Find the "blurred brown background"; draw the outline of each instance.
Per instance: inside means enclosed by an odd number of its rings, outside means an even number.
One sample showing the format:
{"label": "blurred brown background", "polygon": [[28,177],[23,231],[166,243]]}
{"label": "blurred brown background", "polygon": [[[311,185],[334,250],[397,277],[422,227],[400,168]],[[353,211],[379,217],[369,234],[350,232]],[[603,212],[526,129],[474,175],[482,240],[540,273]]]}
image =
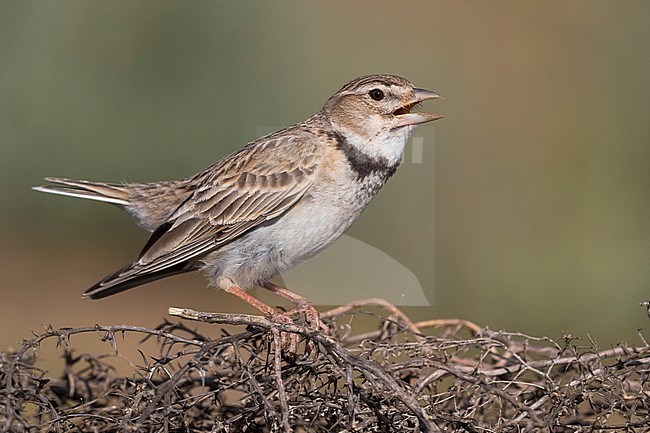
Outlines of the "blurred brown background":
{"label": "blurred brown background", "polygon": [[[425,104],[426,109],[447,116],[416,131],[423,145],[422,164],[407,161],[348,234],[385,252],[416,274],[433,307],[408,308],[414,318],[461,317],[487,326],[555,337],[567,332],[584,337],[588,331],[602,346],[624,339],[638,343],[637,330],[650,324],[639,302],[650,298],[650,84],[650,4],[642,2],[327,2],[153,2],[78,1],[38,2],[4,1],[0,5],[0,234],[2,241],[0,268],[0,346],[12,344],[49,322],[56,327],[124,323],[155,327],[171,305],[214,311],[251,311],[240,302],[206,287],[200,275],[176,277],[97,302],[80,299],[83,289],[136,256],[147,237],[122,212],[110,205],[36,193],[29,189],[47,175],[110,181],[141,181],[177,178],[192,174],[271,128],[285,126],[310,116],[348,80],[366,73],[395,73],[442,94],[446,101]],[[347,294],[355,287],[331,287]]]}

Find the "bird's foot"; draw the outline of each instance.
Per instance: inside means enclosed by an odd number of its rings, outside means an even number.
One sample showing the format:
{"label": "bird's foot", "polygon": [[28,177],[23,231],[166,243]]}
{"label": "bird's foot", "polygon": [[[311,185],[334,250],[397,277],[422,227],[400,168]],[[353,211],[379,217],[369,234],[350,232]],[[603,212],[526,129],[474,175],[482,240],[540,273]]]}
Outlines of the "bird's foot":
{"label": "bird's foot", "polygon": [[[280,334],[281,345],[282,351],[286,353],[291,356],[295,356],[298,351],[298,341],[299,337],[296,333],[281,331]],[[268,315],[272,321],[281,324],[289,324],[293,325],[294,323],[293,319],[284,313],[277,311],[275,313],[271,313]]]}
{"label": "bird's foot", "polygon": [[330,328],[326,324],[321,321],[320,315],[316,308],[307,300],[301,300],[295,303],[296,307],[286,313],[287,316],[291,316],[297,314],[304,314],[306,328],[307,326],[310,330],[323,332],[328,335],[330,335]]}
{"label": "bird's foot", "polygon": [[266,282],[263,286],[268,290],[288,300],[294,304],[295,308],[284,314],[291,316],[298,314],[304,314],[305,320],[305,325],[311,330],[324,332],[328,335],[330,335],[330,330],[321,320],[318,311],[313,306],[309,300],[302,296],[270,282]]}

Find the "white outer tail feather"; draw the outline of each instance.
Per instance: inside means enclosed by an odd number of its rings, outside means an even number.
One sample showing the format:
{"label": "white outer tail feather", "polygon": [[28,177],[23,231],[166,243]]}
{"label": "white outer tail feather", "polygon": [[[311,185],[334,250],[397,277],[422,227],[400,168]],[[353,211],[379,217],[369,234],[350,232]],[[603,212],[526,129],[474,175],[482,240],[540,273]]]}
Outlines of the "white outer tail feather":
{"label": "white outer tail feather", "polygon": [[66,189],[58,187],[42,186],[36,186],[31,189],[41,192],[60,195],[73,197],[93,200],[97,201],[104,202],[125,206],[129,204],[129,202],[125,200],[121,199],[103,196],[86,192],[76,191],[72,189]]}

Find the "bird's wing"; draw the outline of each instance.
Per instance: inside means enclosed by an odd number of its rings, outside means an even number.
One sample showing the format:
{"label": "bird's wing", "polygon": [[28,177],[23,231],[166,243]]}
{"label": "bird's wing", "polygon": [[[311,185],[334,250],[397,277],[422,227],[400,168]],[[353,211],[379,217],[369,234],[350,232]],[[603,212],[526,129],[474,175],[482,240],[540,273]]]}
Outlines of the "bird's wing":
{"label": "bird's wing", "polygon": [[313,183],[316,169],[320,160],[316,139],[306,131],[299,130],[290,134],[278,134],[257,140],[198,174],[191,181],[197,188],[188,198],[170,217],[168,221],[153,232],[137,261],[108,276],[85,292],[85,296],[95,299],[111,295],[138,285],[192,269],[194,260],[224,245],[266,221],[276,218],[292,207],[305,193]]}

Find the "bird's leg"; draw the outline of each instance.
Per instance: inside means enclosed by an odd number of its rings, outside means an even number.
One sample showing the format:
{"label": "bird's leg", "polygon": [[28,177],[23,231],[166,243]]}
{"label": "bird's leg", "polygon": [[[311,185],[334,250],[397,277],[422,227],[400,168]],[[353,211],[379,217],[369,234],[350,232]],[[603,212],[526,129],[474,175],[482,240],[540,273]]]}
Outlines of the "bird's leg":
{"label": "bird's leg", "polygon": [[267,315],[274,316],[281,314],[279,311],[254,297],[244,290],[235,284],[231,282],[230,284],[224,285],[223,290],[229,293],[238,297],[261,312]]}
{"label": "bird's leg", "polygon": [[[293,324],[291,318],[272,307],[254,297],[232,282],[221,288],[228,293],[236,296],[266,315],[270,317],[271,319],[280,323]],[[297,334],[281,332],[282,347],[290,354],[294,354],[297,353],[298,345],[298,336]]]}
{"label": "bird's leg", "polygon": [[295,312],[301,312],[305,314],[307,324],[313,328],[319,330],[328,330],[326,326],[321,323],[320,316],[317,310],[313,306],[309,300],[302,296],[270,282],[268,282],[263,285],[264,288],[288,300],[294,304],[296,308],[293,310],[285,314],[289,315]]}

